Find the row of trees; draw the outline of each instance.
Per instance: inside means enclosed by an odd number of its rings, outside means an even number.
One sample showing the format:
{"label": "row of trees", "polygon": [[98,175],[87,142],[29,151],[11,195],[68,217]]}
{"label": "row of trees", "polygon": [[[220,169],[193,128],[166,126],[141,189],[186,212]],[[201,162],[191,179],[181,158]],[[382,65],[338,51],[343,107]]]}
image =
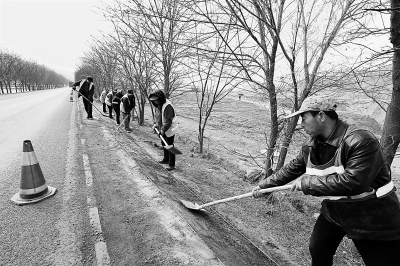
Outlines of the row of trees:
{"label": "row of trees", "polygon": [[[381,1],[359,0],[295,0],[212,0],[206,1],[184,0],[134,0],[130,1],[116,0],[110,5],[101,7],[100,12],[113,26],[114,30],[93,41],[92,45],[83,58],[82,64],[76,73],[77,79],[90,73],[96,77],[98,83],[109,88],[135,88],[142,124],[145,101],[150,92],[156,89],[163,89],[168,98],[188,91],[196,93],[199,113],[198,139],[202,153],[205,127],[215,105],[236,89],[247,90],[264,95],[269,104],[268,134],[265,141],[267,146],[267,158],[273,158],[274,151],[279,147],[280,153],[277,170],[283,165],[298,122],[297,117],[287,121],[282,119],[286,109],[298,110],[305,99],[314,94],[340,95],[350,91],[364,93],[385,110],[392,107],[380,95],[390,95],[392,83],[388,76],[393,49],[374,48],[373,41],[382,34],[390,35],[388,29],[380,19],[384,11],[391,12]],[[389,112],[391,124],[386,123],[382,140],[383,146],[387,153],[387,159],[391,164],[400,136],[399,132],[385,130],[391,126],[400,124],[398,118],[393,120],[393,113]],[[266,160],[266,176],[272,174],[272,160]],[[392,142],[384,144],[388,137]]]}
{"label": "row of trees", "polygon": [[0,90],[2,94],[22,91],[20,92],[27,91],[54,88],[68,84],[68,80],[66,78],[52,70],[31,60],[25,60],[18,55],[4,50],[0,50]]}

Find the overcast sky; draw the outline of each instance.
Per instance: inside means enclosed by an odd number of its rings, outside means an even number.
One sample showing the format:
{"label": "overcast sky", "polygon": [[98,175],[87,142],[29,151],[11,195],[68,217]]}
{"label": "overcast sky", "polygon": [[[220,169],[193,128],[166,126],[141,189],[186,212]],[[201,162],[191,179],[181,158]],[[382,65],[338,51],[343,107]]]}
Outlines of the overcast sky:
{"label": "overcast sky", "polygon": [[89,41],[92,35],[97,35],[100,28],[104,29],[104,22],[101,22],[101,17],[94,12],[96,8],[101,2],[101,0],[0,0],[0,47],[18,55],[27,60],[31,59],[39,63],[44,65],[71,80],[74,80],[74,72],[84,51],[88,51]]}

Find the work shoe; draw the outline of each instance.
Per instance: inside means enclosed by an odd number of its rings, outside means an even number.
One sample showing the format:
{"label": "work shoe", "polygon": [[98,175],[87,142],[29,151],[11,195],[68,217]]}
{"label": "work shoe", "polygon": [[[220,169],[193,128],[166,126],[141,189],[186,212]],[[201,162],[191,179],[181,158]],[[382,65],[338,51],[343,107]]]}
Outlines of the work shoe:
{"label": "work shoe", "polygon": [[175,170],[175,166],[167,166],[166,169],[168,171],[170,171]]}
{"label": "work shoe", "polygon": [[169,162],[170,161],[162,160],[160,161],[158,161],[158,163],[163,164],[168,164]]}
{"label": "work shoe", "polygon": [[132,132],[132,129],[128,128],[126,128],[125,131],[130,132]]}

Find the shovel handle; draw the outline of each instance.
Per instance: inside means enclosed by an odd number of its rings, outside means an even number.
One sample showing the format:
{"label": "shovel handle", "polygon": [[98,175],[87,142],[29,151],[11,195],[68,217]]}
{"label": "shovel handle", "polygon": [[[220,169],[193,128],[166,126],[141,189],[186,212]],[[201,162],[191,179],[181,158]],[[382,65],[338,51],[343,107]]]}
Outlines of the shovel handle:
{"label": "shovel handle", "polygon": [[76,90],[83,98],[93,106],[96,110],[100,112],[100,114],[106,117],[108,116],[106,115],[102,112],[91,102],[90,101],[90,100],[81,93],[80,92]]}
{"label": "shovel handle", "polygon": [[[209,206],[221,203],[232,201],[238,199],[249,197],[253,195],[253,192],[248,192],[250,193],[247,193],[232,197],[219,200],[204,204],[200,206],[199,205],[199,209]],[[259,190],[261,193],[267,193],[284,190],[290,189],[293,186],[291,185],[287,185],[283,186],[280,186],[263,189]]]}
{"label": "shovel handle", "polygon": [[116,130],[117,132],[119,129],[127,118],[129,116],[126,116],[120,123]]}
{"label": "shovel handle", "polygon": [[165,146],[169,146],[164,139],[160,134],[157,128],[154,128],[154,130],[155,130],[157,134],[163,142],[165,145]]}

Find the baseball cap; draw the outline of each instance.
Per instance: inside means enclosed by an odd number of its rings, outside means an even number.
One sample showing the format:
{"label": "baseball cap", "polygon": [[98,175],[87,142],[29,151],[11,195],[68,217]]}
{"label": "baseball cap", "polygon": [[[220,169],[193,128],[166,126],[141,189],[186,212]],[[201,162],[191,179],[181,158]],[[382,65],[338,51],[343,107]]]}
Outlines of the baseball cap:
{"label": "baseball cap", "polygon": [[318,96],[312,96],[307,98],[303,101],[303,102],[299,110],[283,118],[287,119],[305,112],[312,111],[336,111],[337,105],[332,98],[325,98]]}

